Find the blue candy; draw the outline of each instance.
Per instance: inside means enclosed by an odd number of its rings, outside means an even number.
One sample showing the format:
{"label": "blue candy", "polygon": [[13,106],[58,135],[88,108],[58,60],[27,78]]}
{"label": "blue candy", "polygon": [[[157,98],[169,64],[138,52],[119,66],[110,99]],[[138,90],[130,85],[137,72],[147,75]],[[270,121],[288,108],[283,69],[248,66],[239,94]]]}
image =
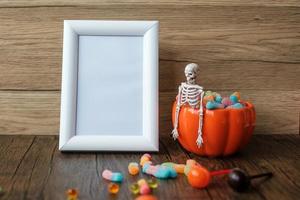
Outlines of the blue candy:
{"label": "blue candy", "polygon": [[222,101],[222,97],[219,95],[218,94],[215,98],[215,100],[217,103],[221,103]]}
{"label": "blue candy", "polygon": [[211,110],[220,108],[224,108],[224,105],[213,101],[209,101],[208,103],[207,101],[206,108],[209,110]]}
{"label": "blue candy", "polygon": [[167,166],[157,165],[152,165],[149,163],[145,163],[142,169],[143,173],[149,174],[155,176],[157,178],[165,179],[170,178],[176,178],[177,176],[177,172],[172,168]]}
{"label": "blue candy", "polygon": [[237,96],[233,95],[230,96],[230,100],[232,103],[233,104],[239,103],[237,102],[239,101]]}

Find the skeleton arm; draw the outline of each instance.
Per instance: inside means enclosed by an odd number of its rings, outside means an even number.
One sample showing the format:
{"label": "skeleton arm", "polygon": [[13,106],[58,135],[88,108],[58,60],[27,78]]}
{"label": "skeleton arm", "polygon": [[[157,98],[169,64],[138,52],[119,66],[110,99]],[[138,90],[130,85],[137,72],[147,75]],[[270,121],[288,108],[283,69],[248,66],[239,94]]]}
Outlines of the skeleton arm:
{"label": "skeleton arm", "polygon": [[202,104],[204,95],[204,91],[201,91],[200,97],[200,101],[199,116],[199,120],[198,135],[196,142],[198,147],[201,147],[203,143],[202,133],[203,121],[203,106]]}
{"label": "skeleton arm", "polygon": [[181,84],[178,89],[177,101],[176,108],[175,119],[174,124],[174,128],[172,132],[173,139],[176,140],[179,135],[177,128],[178,126],[178,121],[180,109],[181,103],[181,95],[182,89]]}

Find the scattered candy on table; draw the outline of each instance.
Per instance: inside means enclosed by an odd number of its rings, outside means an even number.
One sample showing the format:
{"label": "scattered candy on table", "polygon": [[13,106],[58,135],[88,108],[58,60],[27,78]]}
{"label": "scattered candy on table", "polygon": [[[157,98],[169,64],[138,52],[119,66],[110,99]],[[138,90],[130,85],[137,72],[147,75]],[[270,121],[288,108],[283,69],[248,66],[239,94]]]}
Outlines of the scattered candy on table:
{"label": "scattered candy on table", "polygon": [[152,178],[151,178],[147,180],[147,182],[150,188],[153,189],[157,188],[158,187],[158,183],[156,179]]}
{"label": "scattered candy on table", "polygon": [[78,196],[79,193],[77,189],[71,188],[66,191],[67,196],[67,200],[77,200]]}
{"label": "scattered candy on table", "polygon": [[[140,160],[140,164],[142,167],[142,171],[157,178],[162,178],[164,179],[177,177],[177,173],[184,174],[186,175],[189,184],[193,187],[201,189],[206,187],[210,184],[212,177],[222,175],[228,175],[228,184],[234,191],[241,192],[246,190],[249,188],[252,179],[263,177],[270,177],[273,175],[271,172],[250,176],[245,172],[238,168],[221,170],[214,171],[210,171],[204,167],[196,161],[192,159],[188,159],[185,164],[179,164],[171,162],[165,162],[160,165],[153,165],[151,160],[152,158],[150,154],[144,154]],[[150,195],[153,189],[158,188],[158,181],[154,178],[152,178],[147,180],[143,179],[139,179],[136,183],[131,184],[129,188],[131,192],[135,195],[139,195],[135,200],[157,200],[156,196]],[[116,194],[119,192],[120,188],[119,184],[113,182],[123,182],[123,177],[122,173],[118,172],[113,172],[107,169],[102,172],[102,177],[105,179],[112,181],[112,182],[108,184],[108,192],[111,194]],[[128,166],[128,170],[130,175],[135,175],[139,173],[139,167],[138,163],[134,162],[130,162]],[[74,189],[68,189],[66,193],[69,200],[77,200],[78,196],[78,190]],[[239,97],[239,93],[235,93],[236,97],[231,98],[232,102],[238,101]],[[0,186],[0,195],[3,190]],[[220,95],[214,94],[218,97]]]}
{"label": "scattered candy on table", "polygon": [[130,185],[130,191],[135,195],[140,194],[142,195],[149,194],[153,191],[150,189],[154,189],[158,187],[158,184],[156,180],[152,178],[146,181],[145,179],[141,179],[137,181],[137,182]]}
{"label": "scattered candy on table", "polygon": [[187,176],[189,172],[193,166],[199,165],[196,161],[192,159],[188,159],[186,162],[186,164],[184,170],[184,174]]}
{"label": "scattered candy on table", "polygon": [[162,163],[162,166],[165,166],[173,168],[177,173],[182,173],[180,174],[184,173],[184,169],[186,165],[184,164],[179,164],[171,162],[166,162]]}
{"label": "scattered candy on table", "polygon": [[145,154],[141,157],[140,161],[140,165],[143,166],[146,162],[150,163],[148,162],[152,163],[151,160],[151,155],[149,154]]}
{"label": "scattered candy on table", "polygon": [[108,185],[108,189],[109,193],[113,194],[117,194],[119,191],[119,185],[115,183],[109,183]]}
{"label": "scattered candy on table", "polygon": [[139,167],[138,163],[135,162],[131,162],[130,164],[129,162],[128,169],[129,174],[133,175],[137,175],[139,172]]}
{"label": "scattered candy on table", "polygon": [[140,179],[137,183],[139,186],[139,190],[140,194],[145,195],[145,194],[149,194],[151,193],[151,189],[148,184],[146,180],[144,179]]}
{"label": "scattered candy on table", "polygon": [[115,182],[121,182],[123,181],[123,177],[122,173],[118,172],[113,172],[109,170],[105,169],[102,173],[102,177],[107,180],[109,180]]}
{"label": "scattered candy on table", "polygon": [[147,174],[151,175],[157,178],[166,179],[171,178],[175,178],[177,177],[177,173],[173,168],[165,166],[159,165],[152,165],[148,163],[146,163],[145,165],[144,163],[143,169],[142,171]]}
{"label": "scattered candy on table", "polygon": [[139,194],[140,191],[139,186],[137,183],[134,183],[130,185],[130,191],[135,195]]}
{"label": "scattered candy on table", "polygon": [[149,154],[145,154],[141,157],[140,162],[141,166],[142,164],[142,172],[153,176],[157,178],[165,179],[172,178],[176,178],[177,176],[177,172],[171,167],[159,165],[153,165],[151,161],[151,157]]}

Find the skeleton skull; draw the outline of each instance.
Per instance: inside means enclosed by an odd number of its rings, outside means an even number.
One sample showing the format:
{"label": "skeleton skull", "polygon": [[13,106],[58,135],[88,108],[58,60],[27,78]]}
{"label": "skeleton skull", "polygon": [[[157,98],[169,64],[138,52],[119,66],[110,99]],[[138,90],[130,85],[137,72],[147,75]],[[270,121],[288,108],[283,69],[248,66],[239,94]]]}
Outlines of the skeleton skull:
{"label": "skeleton skull", "polygon": [[195,63],[191,63],[187,65],[186,64],[185,70],[185,74],[187,81],[188,84],[196,84],[196,78],[199,70],[199,66]]}

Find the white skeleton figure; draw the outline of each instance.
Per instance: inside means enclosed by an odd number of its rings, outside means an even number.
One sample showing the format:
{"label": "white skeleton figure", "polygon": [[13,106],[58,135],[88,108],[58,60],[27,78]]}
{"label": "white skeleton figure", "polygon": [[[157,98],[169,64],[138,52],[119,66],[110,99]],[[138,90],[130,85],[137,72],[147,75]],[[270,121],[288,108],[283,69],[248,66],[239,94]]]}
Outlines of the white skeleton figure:
{"label": "white skeleton figure", "polygon": [[177,128],[178,128],[178,120],[179,116],[180,108],[182,105],[187,104],[191,106],[193,108],[199,108],[199,124],[197,141],[196,142],[198,147],[199,147],[203,144],[202,133],[203,110],[202,101],[204,94],[203,87],[200,86],[196,84],[196,78],[199,70],[199,66],[195,63],[191,63],[185,66],[185,75],[187,80],[186,82],[182,82],[178,89],[177,101],[175,119],[174,128],[172,132],[173,137],[175,141],[179,135]]}

